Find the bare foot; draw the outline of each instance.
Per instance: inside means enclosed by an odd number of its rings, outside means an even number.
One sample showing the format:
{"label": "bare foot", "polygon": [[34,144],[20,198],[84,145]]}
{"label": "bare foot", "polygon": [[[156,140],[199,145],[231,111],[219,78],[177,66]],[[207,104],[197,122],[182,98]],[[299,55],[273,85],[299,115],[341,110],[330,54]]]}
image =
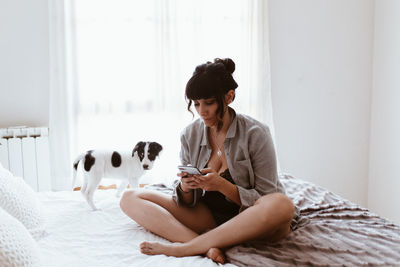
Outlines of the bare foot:
{"label": "bare foot", "polygon": [[188,256],[190,255],[185,254],[183,249],[182,244],[164,244],[157,242],[142,242],[140,245],[140,249],[143,254],[151,255],[155,255],[162,254],[169,256],[174,256],[179,257]]}
{"label": "bare foot", "polygon": [[[169,256],[182,257],[195,255],[195,254],[188,252],[184,244],[180,243],[165,244],[157,242],[142,242],[140,245],[140,249],[143,254],[152,255],[156,255],[163,254]],[[225,264],[226,260],[224,253],[220,249],[216,248],[211,248],[207,251],[206,256],[216,262],[220,263]]]}
{"label": "bare foot", "polygon": [[226,263],[226,259],[224,253],[218,248],[211,248],[207,251],[206,256],[209,258],[218,263],[224,264]]}

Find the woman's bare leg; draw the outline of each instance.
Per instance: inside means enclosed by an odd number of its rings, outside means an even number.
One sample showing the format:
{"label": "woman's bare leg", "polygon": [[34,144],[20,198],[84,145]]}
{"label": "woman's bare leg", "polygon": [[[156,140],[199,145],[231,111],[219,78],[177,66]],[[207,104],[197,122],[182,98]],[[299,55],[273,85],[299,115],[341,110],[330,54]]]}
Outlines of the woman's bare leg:
{"label": "woman's bare leg", "polygon": [[275,193],[264,196],[257,201],[254,206],[250,207],[232,219],[216,228],[196,237],[185,243],[168,245],[155,242],[142,242],[141,247],[142,253],[153,255],[156,254],[163,254],[173,256],[186,256],[202,254],[214,247],[221,248],[227,247],[241,243],[245,241],[257,239],[265,239],[273,241],[278,240],[286,236],[290,233],[290,224],[294,211],[294,207],[290,199],[284,195],[279,193]]}
{"label": "woman's bare leg", "polygon": [[120,203],[121,209],[130,217],[139,224],[143,226],[148,230],[156,234],[173,242],[185,242],[192,239],[208,229],[216,227],[215,222],[210,212],[205,205],[197,205],[193,208],[181,207],[177,205],[170,195],[164,194],[156,191],[139,189],[137,190],[129,190],[124,193]]}
{"label": "woman's bare leg", "polygon": [[[193,208],[179,207],[175,202],[170,195],[164,194],[156,191],[142,190],[129,190],[124,193],[120,203],[121,208],[125,213],[139,224],[143,226],[150,231],[173,242],[187,242],[198,236],[199,234],[216,227],[216,224],[210,212],[206,206],[200,203]],[[207,257],[219,262],[224,263],[226,259],[220,249],[212,248],[206,252]]]}

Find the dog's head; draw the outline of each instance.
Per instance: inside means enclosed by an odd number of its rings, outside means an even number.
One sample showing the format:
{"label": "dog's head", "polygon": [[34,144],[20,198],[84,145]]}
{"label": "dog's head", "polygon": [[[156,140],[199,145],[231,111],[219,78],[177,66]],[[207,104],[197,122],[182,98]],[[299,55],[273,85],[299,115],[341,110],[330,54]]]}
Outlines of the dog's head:
{"label": "dog's head", "polygon": [[134,157],[136,153],[141,163],[141,165],[144,170],[148,170],[152,169],[153,165],[154,162],[156,158],[162,150],[162,146],[159,143],[155,142],[144,142],[142,141],[137,143],[132,152],[132,157]]}

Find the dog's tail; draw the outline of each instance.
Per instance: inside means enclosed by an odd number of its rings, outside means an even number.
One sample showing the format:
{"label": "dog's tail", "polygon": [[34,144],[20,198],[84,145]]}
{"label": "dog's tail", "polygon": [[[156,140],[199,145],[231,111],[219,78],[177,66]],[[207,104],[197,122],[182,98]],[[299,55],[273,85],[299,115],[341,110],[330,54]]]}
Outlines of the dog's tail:
{"label": "dog's tail", "polygon": [[72,187],[71,185],[72,189],[73,190],[75,185],[77,174],[78,166],[80,161],[85,157],[86,153],[83,153],[81,154],[74,160],[73,167],[73,174]]}

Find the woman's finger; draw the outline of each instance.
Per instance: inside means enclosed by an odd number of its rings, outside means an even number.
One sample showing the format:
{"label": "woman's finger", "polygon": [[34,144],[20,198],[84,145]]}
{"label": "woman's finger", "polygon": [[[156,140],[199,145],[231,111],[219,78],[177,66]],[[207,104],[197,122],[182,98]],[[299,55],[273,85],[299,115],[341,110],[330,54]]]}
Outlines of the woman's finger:
{"label": "woman's finger", "polygon": [[195,181],[195,177],[182,177],[181,180],[183,182],[190,182]]}
{"label": "woman's finger", "polygon": [[203,182],[207,180],[208,178],[208,176],[204,175],[202,176],[200,176],[194,177],[195,181],[199,182]]}
{"label": "woman's finger", "polygon": [[190,184],[186,184],[185,187],[190,189],[194,189],[199,188],[199,185],[195,183],[188,183]]}
{"label": "woman's finger", "polygon": [[193,181],[194,182],[190,182],[184,183],[185,188],[186,187],[196,187],[196,188],[200,185],[198,183]]}
{"label": "woman's finger", "polygon": [[204,176],[205,174],[213,172],[213,169],[209,168],[204,168],[206,169],[202,169],[201,172]]}
{"label": "woman's finger", "polygon": [[185,172],[181,172],[176,174],[178,175],[176,176],[184,177],[188,177],[193,176]]}
{"label": "woman's finger", "polygon": [[185,186],[189,186],[196,185],[198,184],[195,182],[188,182],[184,183]]}

